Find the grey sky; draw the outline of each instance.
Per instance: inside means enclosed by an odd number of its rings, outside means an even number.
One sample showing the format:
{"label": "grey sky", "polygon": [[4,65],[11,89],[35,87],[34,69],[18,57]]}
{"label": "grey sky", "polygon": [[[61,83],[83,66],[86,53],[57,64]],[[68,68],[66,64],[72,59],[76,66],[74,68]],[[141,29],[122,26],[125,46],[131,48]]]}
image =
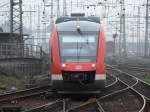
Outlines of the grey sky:
{"label": "grey sky", "polygon": [[[85,12],[87,16],[93,14],[101,17],[103,25],[105,26],[105,28],[107,35],[107,40],[111,40],[112,38],[112,34],[116,32],[116,28],[118,28],[119,30],[119,20],[120,6],[119,0],[107,0],[105,4],[104,0],[65,0],[67,1],[67,8],[68,16],[71,12],[71,1],[72,1],[72,12]],[[30,11],[37,11],[35,12],[30,13],[28,12],[24,13],[23,17],[24,21],[23,19],[24,26],[25,26],[32,29],[37,29],[39,25],[38,20],[40,21],[40,28],[43,29],[45,28],[43,22],[46,22],[46,26],[50,24],[50,16],[51,8],[49,7],[45,7],[46,15],[43,15],[43,11],[44,9],[42,0],[23,0],[23,10]],[[137,16],[138,9],[137,6],[140,6],[141,8],[141,23],[145,23],[145,18],[144,20],[145,12],[145,6],[141,6],[146,3],[146,0],[125,0],[126,6],[126,17],[127,15],[126,22],[126,32],[128,40],[132,40],[130,38],[131,33],[132,35],[132,30],[135,29],[136,31],[137,22],[137,18],[135,18]],[[2,13],[0,13],[0,17],[1,23],[5,22],[7,16],[8,18],[9,14],[3,13],[3,15],[2,17]],[[54,2],[54,17],[56,17],[57,13],[57,0],[53,0]],[[87,7],[89,5],[98,4],[96,3],[100,2],[103,4],[94,8],[91,6],[88,10]],[[0,4],[2,5],[9,2],[9,0],[0,0]],[[62,8],[63,0],[60,0],[60,9],[61,9],[60,13],[62,16]],[[9,5],[6,7],[0,8],[0,11],[3,11],[8,10]],[[143,28],[142,29],[141,35],[144,39],[144,33],[145,29]],[[51,0],[45,0],[46,2],[46,4],[50,4]],[[39,10],[40,12],[40,19],[38,19],[39,14],[38,11]],[[141,24],[141,27],[146,27],[145,26],[145,24]],[[32,18],[29,16],[32,15]],[[106,16],[105,17],[105,18],[102,17]],[[133,17],[135,17],[134,18],[130,18]],[[117,21],[118,21],[118,22],[114,22]]]}

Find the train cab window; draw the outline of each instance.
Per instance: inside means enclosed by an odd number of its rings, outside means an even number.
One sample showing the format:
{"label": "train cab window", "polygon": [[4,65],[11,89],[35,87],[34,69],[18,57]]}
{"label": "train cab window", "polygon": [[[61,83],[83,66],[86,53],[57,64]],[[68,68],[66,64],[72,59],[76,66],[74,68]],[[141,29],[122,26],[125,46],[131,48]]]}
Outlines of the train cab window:
{"label": "train cab window", "polygon": [[[98,43],[99,35],[98,37],[99,31],[99,24],[97,23],[85,21],[68,21],[70,22],[65,22],[58,24],[57,23],[58,33],[59,43],[60,49],[61,61],[64,62],[96,62],[97,52],[98,47]],[[80,25],[80,29],[78,32],[77,25],[78,24]]]}
{"label": "train cab window", "polygon": [[60,43],[60,48],[61,60],[64,62],[95,62],[96,60],[97,53],[98,41],[98,35],[95,35],[91,33],[86,33],[82,35],[80,35],[76,32],[69,32],[65,34],[61,34],[59,37]]}

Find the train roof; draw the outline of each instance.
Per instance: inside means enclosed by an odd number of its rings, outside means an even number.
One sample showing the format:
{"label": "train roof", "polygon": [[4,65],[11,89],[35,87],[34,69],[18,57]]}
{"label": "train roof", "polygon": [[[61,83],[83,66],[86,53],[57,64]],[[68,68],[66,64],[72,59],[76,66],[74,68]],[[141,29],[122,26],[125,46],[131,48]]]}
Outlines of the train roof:
{"label": "train roof", "polygon": [[62,22],[58,24],[56,24],[58,32],[59,31],[77,31],[79,29],[82,31],[99,31],[100,27],[100,24],[94,22],[84,21],[76,22],[78,21],[69,21],[65,22]]}
{"label": "train roof", "polygon": [[101,18],[92,16],[88,17],[84,17],[80,16],[81,17],[75,16],[71,16],[73,17],[61,17],[56,20],[56,24],[57,24],[70,21],[77,21],[75,20],[82,21],[88,21],[100,24],[100,19]]}

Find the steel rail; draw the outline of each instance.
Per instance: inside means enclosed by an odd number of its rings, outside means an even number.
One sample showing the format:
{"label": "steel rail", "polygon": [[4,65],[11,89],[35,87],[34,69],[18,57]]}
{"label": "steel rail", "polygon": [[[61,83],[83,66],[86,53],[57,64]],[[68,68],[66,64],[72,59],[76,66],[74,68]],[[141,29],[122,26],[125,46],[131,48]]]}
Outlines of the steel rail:
{"label": "steel rail", "polygon": [[43,87],[38,87],[27,89],[14,92],[10,92],[5,94],[1,94],[0,97],[0,103],[8,101],[10,101],[23,98],[28,97],[34,96],[37,95],[43,94],[49,91],[50,91],[50,86],[41,86]]}
{"label": "steel rail", "polygon": [[[150,101],[150,97],[149,99],[150,95],[149,96],[149,97],[146,96],[144,92],[142,92],[134,87],[139,86],[137,85],[141,83],[141,82],[150,88],[150,84],[147,83],[136,77],[131,75],[128,73],[124,72],[117,68],[115,68],[111,66],[108,66],[115,70],[121,73],[124,73],[124,75],[133,77],[133,79],[134,77],[137,81],[138,82],[133,85],[129,87],[131,88],[139,94],[143,96],[145,100],[144,103],[143,108],[138,112],[143,112],[144,108],[146,108],[147,104],[147,103],[145,102]],[[123,81],[119,79],[119,80],[123,82]],[[128,84],[128,86],[129,86],[129,85]],[[144,90],[144,89],[143,88],[143,90]],[[149,89],[149,91],[150,91],[150,90]]]}
{"label": "steel rail", "polygon": [[[59,99],[57,100],[44,105],[34,108],[27,110],[21,112],[43,112],[45,110],[50,110],[53,105],[54,107],[55,108],[54,104],[55,105],[59,105],[58,104],[62,103],[63,106],[63,100]],[[63,110],[63,107],[62,108]]]}
{"label": "steel rail", "polygon": [[[105,98],[112,97],[116,95],[119,95],[124,92],[130,90],[136,94],[138,98],[139,100],[140,98],[142,103],[143,101],[143,105],[142,105],[140,110],[137,112],[144,112],[145,107],[146,105],[146,101],[143,95],[133,89],[134,88],[129,87],[122,90],[119,90],[115,92],[105,96],[99,98],[98,100],[104,100]],[[132,106],[132,105],[131,104],[131,106]]]}
{"label": "steel rail", "polygon": [[[85,112],[89,111],[86,109],[89,109],[90,106],[90,108],[93,112],[93,107],[95,112],[96,111],[97,112],[97,111],[102,112],[106,112],[104,110],[98,101],[94,98],[95,99],[93,99],[82,104],[78,106],[68,109],[66,112],[81,112],[79,111],[83,112],[86,111]],[[89,112],[91,112],[90,110]],[[91,107],[92,107],[92,108],[91,109]],[[83,110],[84,110],[84,111],[83,111]]]}
{"label": "steel rail", "polygon": [[[116,80],[112,83],[104,87],[106,87],[107,88],[116,84],[118,80],[117,79],[117,78],[112,75],[108,74],[115,79]],[[109,73],[105,73],[107,74]]]}
{"label": "steel rail", "polygon": [[[117,68],[112,67],[113,69],[120,72],[120,73],[124,73],[124,74],[132,77],[136,79],[137,80],[139,81],[131,87],[135,88],[135,86],[136,86],[140,83],[142,83],[146,85],[148,87],[149,87],[148,91],[149,89],[149,93],[150,93],[150,88],[150,84],[149,84],[146,82],[145,82],[142,80],[134,76],[133,76],[126,72],[124,72]],[[144,95],[145,98],[149,100],[150,100],[150,95],[150,94],[149,94],[149,96],[147,96],[143,94],[141,95]],[[110,66],[109,65],[109,67],[110,67]],[[137,89],[137,91],[138,91],[138,90]]]}

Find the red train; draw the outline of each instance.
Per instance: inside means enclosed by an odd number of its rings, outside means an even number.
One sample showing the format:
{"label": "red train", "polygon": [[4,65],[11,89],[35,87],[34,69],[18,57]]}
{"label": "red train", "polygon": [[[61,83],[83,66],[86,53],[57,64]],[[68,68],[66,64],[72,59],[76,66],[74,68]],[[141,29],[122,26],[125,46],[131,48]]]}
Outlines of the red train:
{"label": "red train", "polygon": [[51,62],[52,60],[51,67],[51,76],[53,88],[54,89],[59,92],[64,93],[69,92],[69,93],[73,92],[73,93],[77,92],[81,93],[83,92],[88,93],[95,93],[100,92],[101,88],[103,88],[105,84],[106,77],[105,60],[105,35],[104,28],[100,25],[100,21],[98,17],[86,17],[82,14],[72,14],[72,16],[70,17],[62,17],[57,19],[56,22],[55,26],[53,28],[51,35],[50,43],[51,47]]}

